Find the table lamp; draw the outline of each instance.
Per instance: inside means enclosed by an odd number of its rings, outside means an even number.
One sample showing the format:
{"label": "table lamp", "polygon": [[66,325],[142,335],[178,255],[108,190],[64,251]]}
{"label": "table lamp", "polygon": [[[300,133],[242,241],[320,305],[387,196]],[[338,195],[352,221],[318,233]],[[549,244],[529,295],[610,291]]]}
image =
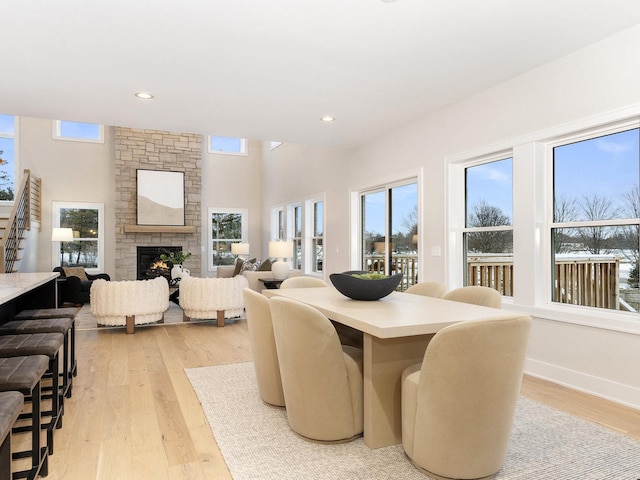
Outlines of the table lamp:
{"label": "table lamp", "polygon": [[232,243],[231,246],[231,253],[237,256],[246,256],[246,258],[248,258],[249,252],[249,247],[250,247],[249,243]]}
{"label": "table lamp", "polygon": [[72,228],[52,228],[52,236],[51,238],[52,242],[60,242],[60,267],[64,266],[63,265],[63,260],[64,256],[63,243],[66,242],[72,242],[74,238]]}
{"label": "table lamp", "polygon": [[271,271],[275,280],[283,280],[288,277],[289,269],[289,265],[283,260],[286,258],[290,258],[293,253],[293,242],[289,241],[269,241],[269,256],[278,259],[272,265]]}

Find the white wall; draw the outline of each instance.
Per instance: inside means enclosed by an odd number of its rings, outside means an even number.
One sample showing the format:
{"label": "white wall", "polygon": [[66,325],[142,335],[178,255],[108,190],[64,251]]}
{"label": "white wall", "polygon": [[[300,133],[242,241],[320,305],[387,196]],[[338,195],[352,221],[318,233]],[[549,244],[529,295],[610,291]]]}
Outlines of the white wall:
{"label": "white wall", "polygon": [[[349,190],[385,183],[395,176],[424,169],[421,219],[423,230],[421,237],[421,272],[427,272],[422,280],[433,279],[447,282],[447,183],[445,159],[493,145],[517,143],[519,137],[605,114],[615,116],[616,109],[640,110],[640,63],[636,60],[640,47],[640,27],[636,27],[435,113],[352,150],[320,148],[284,144],[265,157],[263,226],[273,206],[309,193],[326,190],[326,214],[329,224],[326,229],[325,242],[327,273],[350,268],[349,247]],[[640,408],[640,376],[636,372],[640,361],[640,328],[629,332],[615,331],[546,319],[543,312],[532,309],[536,316],[527,366],[528,372]],[[443,246],[443,257],[428,256],[432,246]],[[597,317],[600,313],[595,310],[590,315]],[[517,196],[520,187],[516,184],[514,188]]]}
{"label": "white wall", "polygon": [[[52,271],[52,246],[51,239],[52,217],[52,202],[90,202],[103,203],[105,207],[105,271],[113,276],[115,262],[114,258],[115,224],[114,206],[115,200],[113,159],[114,155],[113,128],[105,128],[105,140],[104,144],[56,140],[52,138],[52,120],[19,117],[19,154],[20,170],[29,169],[43,180],[42,189],[42,222],[41,229],[37,236],[37,251],[35,263],[37,271]],[[30,265],[34,265],[34,259],[30,257]]]}
{"label": "white wall", "polygon": [[[204,136],[202,167],[202,230],[203,234],[202,244],[205,249],[210,241],[210,233],[208,229],[208,207],[229,208],[248,208],[248,242],[250,246],[250,256],[263,259],[261,222],[262,166],[262,142],[252,141],[248,142],[247,156],[230,155],[207,153],[207,137]],[[215,276],[215,272],[208,272],[207,263],[208,256],[206,250],[203,253],[202,276]]]}

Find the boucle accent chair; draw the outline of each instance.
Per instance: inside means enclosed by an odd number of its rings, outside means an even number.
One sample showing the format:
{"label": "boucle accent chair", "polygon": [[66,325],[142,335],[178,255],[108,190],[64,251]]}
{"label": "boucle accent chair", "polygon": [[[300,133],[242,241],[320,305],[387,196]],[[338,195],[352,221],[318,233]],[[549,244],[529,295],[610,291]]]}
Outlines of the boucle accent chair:
{"label": "boucle accent chair", "polygon": [[131,334],[135,332],[135,325],[147,324],[161,321],[165,312],[169,307],[169,288],[167,280],[163,277],[157,277],[150,280],[116,281],[95,280],[91,287],[91,312],[100,326],[126,326],[126,333]]}
{"label": "boucle accent chair", "polygon": [[217,325],[223,328],[225,318],[232,318],[241,316],[244,312],[244,304],[243,289],[249,286],[247,280],[242,274],[229,278],[201,278],[188,276],[181,279],[180,286],[179,304],[183,311],[183,319],[188,322],[190,318],[201,319],[217,319]]}
{"label": "boucle accent chair", "polygon": [[314,308],[286,298],[275,297],[270,300],[272,319],[285,400],[288,421],[293,431],[305,438],[321,442],[345,442],[353,439],[363,433],[363,352],[357,348],[341,345],[336,331],[326,316]]}
{"label": "boucle accent chair", "polygon": [[502,296],[498,291],[492,288],[481,286],[467,286],[465,287],[457,288],[443,295],[442,298],[448,300],[496,308],[501,308],[502,302]]}
{"label": "boucle accent chair", "polygon": [[446,290],[446,286],[438,282],[420,282],[413,285],[406,290],[405,293],[415,294],[425,296],[431,297],[440,298],[445,294]]}
{"label": "boucle accent chair", "polygon": [[520,389],[531,324],[530,316],[515,315],[509,318],[491,319],[463,322],[446,327],[434,335],[427,347],[422,364],[414,365],[404,371],[402,379],[402,440],[405,451],[416,467],[435,478],[458,479],[481,479],[494,477],[504,463]]}
{"label": "boucle accent chair", "polygon": [[266,297],[246,287],[243,291],[248,329],[257,381],[260,394],[263,401],[269,404],[277,406],[284,406],[285,402],[275,341],[269,301]]}

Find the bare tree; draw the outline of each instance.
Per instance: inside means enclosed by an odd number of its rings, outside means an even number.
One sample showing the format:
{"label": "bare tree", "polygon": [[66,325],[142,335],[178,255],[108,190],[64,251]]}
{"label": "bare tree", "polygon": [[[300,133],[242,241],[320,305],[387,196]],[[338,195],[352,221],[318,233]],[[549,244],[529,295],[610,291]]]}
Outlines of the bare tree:
{"label": "bare tree", "polygon": [[[577,217],[577,203],[574,197],[558,196],[554,202],[554,222],[561,223],[575,221]],[[553,229],[553,246],[556,254],[563,253],[568,251],[567,242],[567,236],[564,228]]]}
{"label": "bare tree", "polygon": [[[617,210],[610,198],[595,193],[590,196],[583,196],[580,208],[586,220],[606,220],[615,218],[617,215]],[[583,244],[590,254],[601,254],[608,253],[612,247],[612,240],[611,229],[600,226],[594,226],[592,227],[584,227],[579,229],[579,234]]]}
{"label": "bare tree", "polygon": [[[467,246],[469,251],[477,253],[506,253],[512,251],[513,241],[513,236],[511,231],[484,231],[482,232],[472,232],[467,235]],[[489,204],[484,200],[480,200],[473,208],[472,213],[468,215],[467,224],[468,227],[479,227],[502,226],[511,225],[511,219],[498,207]]]}
{"label": "bare tree", "polygon": [[[625,255],[631,262],[632,266],[629,275],[629,286],[637,288],[640,283],[640,229],[638,225],[629,225],[621,227],[621,234]],[[637,185],[622,195],[623,212],[627,218],[640,218],[640,190]]]}

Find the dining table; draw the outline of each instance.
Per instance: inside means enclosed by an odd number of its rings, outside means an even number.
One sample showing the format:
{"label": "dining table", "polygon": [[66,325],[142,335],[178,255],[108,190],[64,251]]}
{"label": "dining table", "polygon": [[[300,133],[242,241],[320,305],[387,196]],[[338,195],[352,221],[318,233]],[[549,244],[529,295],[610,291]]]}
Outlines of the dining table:
{"label": "dining table", "polygon": [[429,341],[439,330],[459,322],[511,316],[508,312],[498,309],[419,295],[397,292],[375,301],[353,300],[343,295],[333,287],[322,287],[263,290],[263,294],[268,297],[285,297],[314,307],[333,321],[363,332],[363,359],[364,443],[370,448],[378,448],[402,443],[401,419],[401,385],[402,373],[407,367],[422,361]]}

